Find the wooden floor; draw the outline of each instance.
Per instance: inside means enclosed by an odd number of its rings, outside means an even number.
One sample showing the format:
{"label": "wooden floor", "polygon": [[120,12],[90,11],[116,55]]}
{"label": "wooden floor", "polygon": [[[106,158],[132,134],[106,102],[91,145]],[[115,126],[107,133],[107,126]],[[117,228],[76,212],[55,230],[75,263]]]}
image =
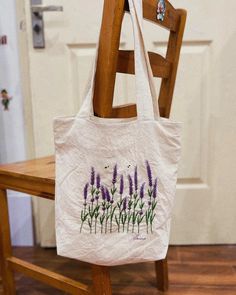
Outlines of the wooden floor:
{"label": "wooden floor", "polygon": [[[157,295],[161,294],[172,295],[236,295],[236,246],[193,246],[185,247],[170,247],[168,256],[169,260],[170,288],[168,292],[164,293],[157,291],[155,285],[155,278],[154,267],[152,263],[115,267],[111,268],[113,291],[114,295],[122,294],[131,295]],[[55,249],[27,248],[14,248],[14,254],[18,257],[22,258],[36,264],[69,276],[75,279],[79,279],[83,282],[87,283],[91,282],[90,269],[88,265],[84,263],[74,261],[56,256]],[[17,294],[22,295],[33,295],[50,294],[57,295],[65,293],[51,288],[25,277],[20,274],[16,274],[17,288]]]}

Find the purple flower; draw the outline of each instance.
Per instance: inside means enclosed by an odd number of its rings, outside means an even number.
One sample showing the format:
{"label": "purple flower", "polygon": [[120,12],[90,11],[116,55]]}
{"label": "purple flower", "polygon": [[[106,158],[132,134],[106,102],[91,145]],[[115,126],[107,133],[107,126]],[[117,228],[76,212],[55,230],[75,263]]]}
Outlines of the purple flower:
{"label": "purple flower", "polygon": [[106,187],[106,198],[107,202],[110,202],[111,201],[111,197],[108,189]]}
{"label": "purple flower", "polygon": [[99,189],[101,185],[100,181],[101,183],[100,174],[97,174],[96,179],[96,188]]}
{"label": "purple flower", "polygon": [[124,180],[123,175],[121,175],[120,180],[120,192],[119,190],[120,195],[122,195],[124,190]]}
{"label": "purple flower", "polygon": [[101,189],[102,198],[105,202],[106,198],[106,194],[104,186],[102,184]]}
{"label": "purple flower", "polygon": [[125,211],[126,211],[127,207],[127,198],[124,198],[123,202],[123,206],[122,210]]}
{"label": "purple flower", "polygon": [[95,181],[95,172],[94,167],[91,167],[91,173],[90,184],[93,185],[94,185]]}
{"label": "purple flower", "polygon": [[113,175],[112,184],[114,185],[117,181],[117,163],[114,167],[113,171]]}
{"label": "purple flower", "polygon": [[143,211],[141,211],[143,210],[139,211],[139,215],[143,215]]}
{"label": "purple flower", "polygon": [[135,191],[139,190],[138,189],[138,180],[137,169],[137,165],[135,168],[134,177],[134,181]]}
{"label": "purple flower", "polygon": [[89,183],[86,183],[85,187],[84,188],[84,198],[86,201],[88,193],[88,189]]}
{"label": "purple flower", "polygon": [[129,188],[129,195],[131,196],[133,193],[133,181],[131,176],[129,175],[128,174]]}
{"label": "purple flower", "polygon": [[102,207],[102,211],[105,211],[107,209],[104,207]]}
{"label": "purple flower", "polygon": [[98,200],[99,199],[99,195],[96,195],[95,199]]}
{"label": "purple flower", "polygon": [[157,178],[156,178],[154,183],[153,190],[153,198],[155,199],[157,196]]}
{"label": "purple flower", "polygon": [[112,200],[111,198],[110,203],[113,204],[114,202],[113,198]]}
{"label": "purple flower", "polygon": [[140,198],[143,199],[144,197],[144,191],[145,183],[143,183],[140,189]]}
{"label": "purple flower", "polygon": [[151,206],[152,202],[150,201],[148,201],[148,205]]}
{"label": "purple flower", "polygon": [[95,199],[93,198],[91,198],[91,202],[93,203]]}
{"label": "purple flower", "polygon": [[148,178],[149,182],[149,186],[152,187],[152,173],[150,165],[148,161],[146,161],[146,165]]}

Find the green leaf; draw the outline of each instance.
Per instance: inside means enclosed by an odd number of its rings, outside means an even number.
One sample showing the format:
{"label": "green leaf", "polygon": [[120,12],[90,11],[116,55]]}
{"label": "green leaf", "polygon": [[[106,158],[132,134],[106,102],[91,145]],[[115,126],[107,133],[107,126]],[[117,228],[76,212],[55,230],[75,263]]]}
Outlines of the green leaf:
{"label": "green leaf", "polygon": [[136,200],[134,203],[134,210],[135,210],[139,202],[139,200]]}
{"label": "green leaf", "polygon": [[91,191],[92,196],[95,192],[97,190],[95,189],[97,188],[92,188]]}
{"label": "green leaf", "polygon": [[112,211],[111,216],[112,219],[114,214],[114,213],[116,209],[116,206],[115,206]]}
{"label": "green leaf", "polygon": [[137,221],[139,225],[142,221],[144,217],[144,216],[145,215],[141,216],[139,214],[138,221]]}
{"label": "green leaf", "polygon": [[125,224],[127,217],[127,215],[122,215],[122,224]]}
{"label": "green leaf", "polygon": [[83,218],[80,219],[84,222],[87,218],[87,216],[90,214],[88,213],[84,215]]}
{"label": "green leaf", "polygon": [[153,223],[154,217],[155,219],[156,214],[155,214],[151,216],[151,223]]}
{"label": "green leaf", "polygon": [[118,216],[115,216],[115,220],[118,226],[119,226],[119,221],[117,217]]}
{"label": "green leaf", "polygon": [[144,206],[144,202],[142,202],[139,207],[141,210]]}
{"label": "green leaf", "polygon": [[105,217],[105,215],[104,215],[100,217],[100,223],[103,224]]}
{"label": "green leaf", "polygon": [[152,190],[150,189],[148,189],[148,196],[151,197],[152,195]]}
{"label": "green leaf", "polygon": [[152,210],[154,211],[156,207],[157,203],[158,202],[154,202],[153,204],[152,202]]}

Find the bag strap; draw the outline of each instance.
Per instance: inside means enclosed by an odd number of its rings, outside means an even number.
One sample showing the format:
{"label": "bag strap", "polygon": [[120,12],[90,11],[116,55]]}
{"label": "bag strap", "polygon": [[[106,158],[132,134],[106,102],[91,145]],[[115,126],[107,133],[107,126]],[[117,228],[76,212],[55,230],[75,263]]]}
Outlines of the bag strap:
{"label": "bag strap", "polygon": [[[142,0],[128,0],[129,4],[130,12],[133,28],[135,52],[135,75],[137,113],[137,120],[152,120],[160,118],[159,110],[157,102],[157,97],[155,88],[154,83],[153,76],[147,51],[146,52],[145,45],[143,35],[143,15]],[[93,97],[95,81],[95,77],[98,53],[98,45],[97,45],[95,58],[90,76],[89,81],[86,88],[86,94],[85,99],[77,115],[79,117],[89,117],[94,116],[93,109]]]}

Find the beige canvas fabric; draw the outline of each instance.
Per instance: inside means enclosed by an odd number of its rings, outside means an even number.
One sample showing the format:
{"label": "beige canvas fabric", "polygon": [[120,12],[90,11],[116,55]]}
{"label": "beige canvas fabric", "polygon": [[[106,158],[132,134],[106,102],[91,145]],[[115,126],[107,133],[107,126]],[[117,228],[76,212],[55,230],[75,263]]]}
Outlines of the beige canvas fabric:
{"label": "beige canvas fabric", "polygon": [[56,163],[56,228],[57,250],[59,255],[74,258],[79,260],[101,265],[115,265],[159,260],[165,258],[168,246],[171,215],[176,188],[177,172],[177,166],[180,156],[180,133],[181,125],[168,119],[160,118],[151,68],[145,47],[142,32],[142,0],[129,0],[130,9],[133,26],[135,43],[135,57],[137,118],[125,119],[106,119],[96,118],[93,114],[92,100],[93,95],[96,59],[88,85],[85,100],[77,116],[71,117],[56,118],[54,124]]}

